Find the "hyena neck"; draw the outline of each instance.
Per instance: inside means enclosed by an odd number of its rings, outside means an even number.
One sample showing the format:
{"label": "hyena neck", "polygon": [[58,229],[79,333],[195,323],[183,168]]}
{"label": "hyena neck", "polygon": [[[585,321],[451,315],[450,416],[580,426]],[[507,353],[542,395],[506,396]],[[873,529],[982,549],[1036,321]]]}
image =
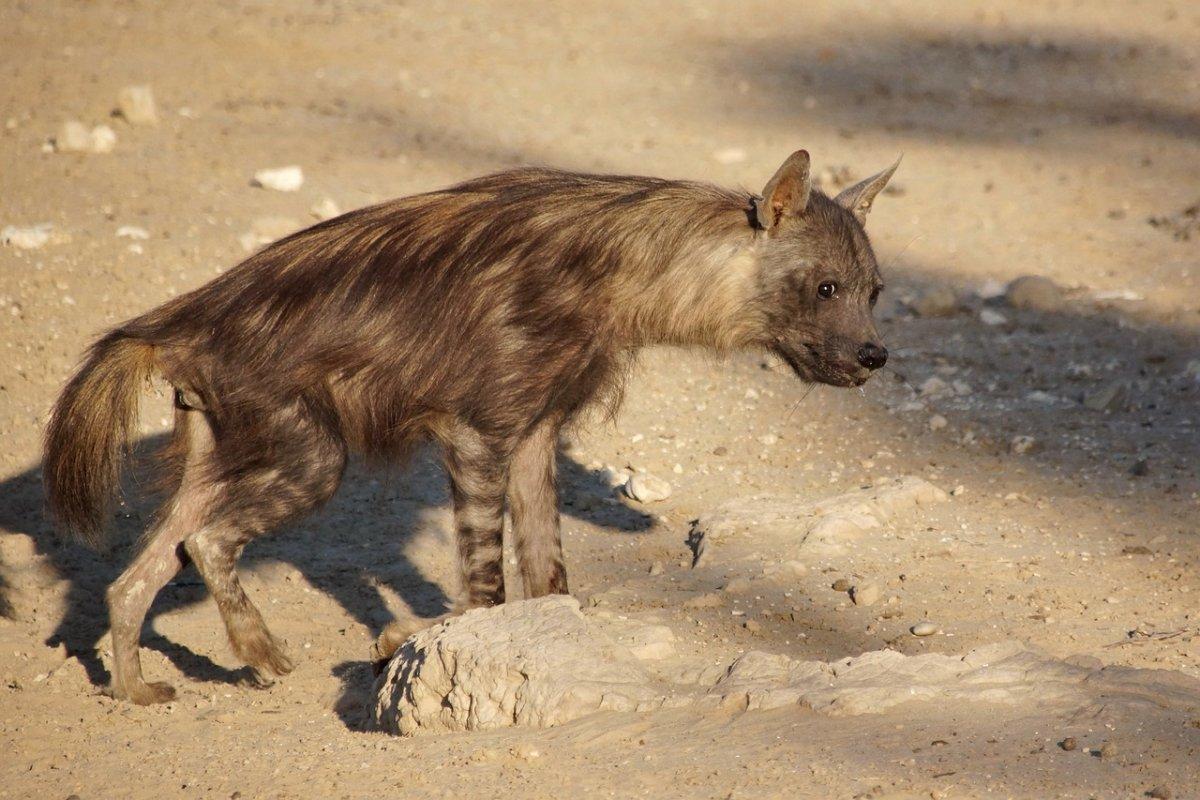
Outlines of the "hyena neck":
{"label": "hyena neck", "polygon": [[764,324],[756,304],[760,282],[758,252],[754,231],[747,222],[744,208],[732,207],[725,213],[692,230],[676,231],[678,245],[654,263],[634,264],[620,273],[614,283],[613,308],[624,339],[634,346],[659,344],[702,347],[725,352],[755,344]]}

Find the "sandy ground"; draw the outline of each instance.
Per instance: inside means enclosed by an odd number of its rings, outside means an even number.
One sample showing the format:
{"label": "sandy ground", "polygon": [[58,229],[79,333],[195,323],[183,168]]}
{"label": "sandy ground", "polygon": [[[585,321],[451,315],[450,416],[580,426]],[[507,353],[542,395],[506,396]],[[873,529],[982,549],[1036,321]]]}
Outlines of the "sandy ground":
{"label": "sandy ground", "polygon": [[[861,177],[905,155],[893,192],[879,199],[869,224],[889,285],[880,313],[893,362],[861,392],[803,387],[753,353],[719,361],[696,353],[647,352],[618,420],[573,432],[562,457],[565,538],[574,593],[587,603],[670,624],[682,646],[724,662],[750,648],[827,662],[881,648],[954,654],[1015,639],[1054,655],[1200,676],[1200,429],[1200,229],[1187,238],[1187,209],[1200,197],[1200,8],[1186,2],[906,2],[502,3],[475,9],[443,2],[46,2],[5,2],[0,21],[0,226],[53,225],[41,248],[0,250],[0,797],[605,797],[1143,797],[1200,797],[1200,708],[1092,708],[1082,716],[1040,708],[912,705],[878,714],[836,718],[799,710],[601,714],[558,728],[400,738],[364,731],[369,643],[395,612],[436,613],[455,590],[443,479],[431,453],[396,475],[355,468],[323,514],[251,547],[242,561],[248,589],[297,659],[297,671],[267,690],[246,687],[200,579],[188,570],[160,596],[144,636],[146,673],[181,690],[172,705],[140,709],[108,700],[103,588],[121,569],[149,508],[136,500],[119,513],[120,546],[100,556],[57,539],[41,513],[39,441],[52,397],[98,330],[201,283],[245,257],[241,236],[311,223],[310,208],[329,197],[343,210],[519,163],[700,178],[758,189],[785,154],[803,145],[833,184],[843,167]],[[743,536],[692,570],[688,523],[730,500],[768,493],[810,501],[909,473],[955,493],[949,502],[898,517],[868,537],[819,553]],[[671,499],[647,508],[614,497],[604,468],[649,470],[674,484]],[[1012,309],[993,288],[1024,274],[1048,275],[1067,291],[1044,310]],[[112,153],[62,153],[45,146],[67,119],[116,131]],[[110,114],[124,85],[152,85],[161,121],[138,127]],[[305,185],[291,194],[250,186],[258,168],[301,165]],[[790,559],[805,564],[791,579],[721,592]],[[911,308],[941,287],[957,293],[957,308],[933,318]],[[143,405],[147,441],[163,433],[168,401],[159,395]],[[832,583],[877,583],[882,602],[860,608]],[[908,628],[926,619],[942,633],[917,639]],[[149,239],[117,237],[120,226],[142,227]]]}

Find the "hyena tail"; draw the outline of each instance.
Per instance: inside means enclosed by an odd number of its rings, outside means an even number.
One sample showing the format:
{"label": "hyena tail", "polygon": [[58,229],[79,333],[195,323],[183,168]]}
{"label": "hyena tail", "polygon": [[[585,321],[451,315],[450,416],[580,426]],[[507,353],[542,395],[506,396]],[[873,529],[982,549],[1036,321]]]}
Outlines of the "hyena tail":
{"label": "hyena tail", "polygon": [[137,423],[139,392],[155,366],[154,345],[115,330],[100,340],[90,349],[87,359],[71,379],[56,403],[46,433],[43,472],[48,508],[59,524],[77,538],[96,548],[104,542],[112,502],[119,479],[122,461]]}

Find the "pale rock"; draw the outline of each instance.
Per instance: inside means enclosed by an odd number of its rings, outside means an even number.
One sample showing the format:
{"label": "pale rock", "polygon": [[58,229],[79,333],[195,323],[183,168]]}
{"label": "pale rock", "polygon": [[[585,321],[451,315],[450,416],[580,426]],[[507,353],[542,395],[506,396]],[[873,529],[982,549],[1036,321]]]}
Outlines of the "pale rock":
{"label": "pale rock", "polygon": [[670,497],[673,488],[668,482],[649,473],[639,473],[630,477],[625,484],[624,491],[629,498],[641,503],[660,502]]}
{"label": "pale rock", "polygon": [[110,127],[106,125],[100,125],[93,128],[90,134],[90,152],[101,154],[112,152],[115,148],[117,141],[117,136],[115,131]]}
{"label": "pale rock", "polygon": [[939,628],[931,622],[926,621],[915,624],[910,630],[912,634],[917,637],[925,637],[933,635],[939,632]]}
{"label": "pale rock", "polygon": [[62,124],[54,140],[54,149],[58,152],[68,153],[73,152],[88,152],[92,150],[93,141],[91,133],[82,123],[76,120],[69,120]]}
{"label": "pale rock", "polygon": [[929,318],[935,318],[952,316],[958,311],[959,305],[958,298],[954,291],[946,287],[937,287],[922,293],[910,303],[910,307],[919,316]]}
{"label": "pale rock", "polygon": [[343,213],[337,203],[332,198],[326,197],[319,202],[310,207],[310,214],[318,220],[322,221],[334,218],[339,216]]}
{"label": "pale rock", "polygon": [[53,226],[47,223],[39,225],[26,227],[6,226],[0,233],[0,242],[18,249],[32,250],[41,248],[50,241]]}
{"label": "pale rock", "polygon": [[986,279],[975,292],[976,296],[985,301],[996,299],[1002,297],[1006,292],[1006,286],[1002,283],[994,279]]}
{"label": "pale rock", "polygon": [[947,418],[939,414],[935,414],[930,417],[928,421],[928,426],[931,431],[937,431],[946,428],[948,424]]}
{"label": "pale rock", "polygon": [[157,109],[152,89],[149,85],[131,85],[123,88],[118,95],[118,113],[131,124],[138,125],[155,125],[158,121]]}
{"label": "pale rock", "polygon": [[298,166],[292,165],[278,168],[262,169],[254,173],[252,184],[259,187],[284,192],[291,192],[299,190],[304,182],[303,170]]}
{"label": "pale rock", "polygon": [[1008,319],[1004,314],[989,308],[982,308],[979,313],[979,318],[982,323],[988,326],[1001,326],[1007,324]]}
{"label": "pale rock", "polygon": [[1119,411],[1129,403],[1129,390],[1125,384],[1116,382],[1089,392],[1084,396],[1083,405],[1089,409],[1096,411]]}
{"label": "pale rock", "polygon": [[951,389],[950,385],[944,380],[937,376],[931,376],[921,383],[918,389],[920,396],[925,397],[935,397],[949,393]]}
{"label": "pale rock", "polygon": [[714,160],[723,165],[730,165],[740,163],[746,160],[747,154],[744,149],[737,147],[728,147],[713,152],[712,156]]}
{"label": "pale rock", "polygon": [[851,589],[850,594],[851,599],[856,606],[868,607],[875,604],[880,599],[881,593],[880,587],[875,583],[867,583],[867,584],[856,586]]}
{"label": "pale rock", "polygon": [[1037,441],[1034,437],[1026,435],[1017,435],[1010,442],[1010,451],[1015,454],[1026,454],[1036,449],[1037,445]]}
{"label": "pale rock", "polygon": [[150,238],[149,232],[144,228],[137,226],[125,225],[118,228],[115,235],[119,238],[128,238],[134,240],[146,240]]}
{"label": "pale rock", "polygon": [[1064,294],[1062,288],[1052,280],[1043,276],[1028,275],[1017,278],[1009,284],[1006,293],[1006,300],[1011,307],[1022,309],[1030,309],[1043,312],[1052,312],[1060,310],[1064,304]]}

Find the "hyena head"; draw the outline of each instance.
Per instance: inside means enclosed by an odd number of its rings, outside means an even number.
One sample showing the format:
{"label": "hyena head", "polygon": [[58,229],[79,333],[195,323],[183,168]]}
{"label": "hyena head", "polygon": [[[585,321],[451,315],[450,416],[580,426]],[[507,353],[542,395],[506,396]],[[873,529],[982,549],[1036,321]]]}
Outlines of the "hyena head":
{"label": "hyena head", "polygon": [[793,154],[766,185],[761,200],[756,200],[755,213],[761,233],[758,250],[760,289],[766,326],[762,343],[785,360],[802,380],[846,387],[860,386],[887,361],[887,351],[879,338],[872,311],[884,283],[863,225],[875,197],[885,187],[899,163],[845,190],[832,199],[810,185],[809,154],[802,150]]}

